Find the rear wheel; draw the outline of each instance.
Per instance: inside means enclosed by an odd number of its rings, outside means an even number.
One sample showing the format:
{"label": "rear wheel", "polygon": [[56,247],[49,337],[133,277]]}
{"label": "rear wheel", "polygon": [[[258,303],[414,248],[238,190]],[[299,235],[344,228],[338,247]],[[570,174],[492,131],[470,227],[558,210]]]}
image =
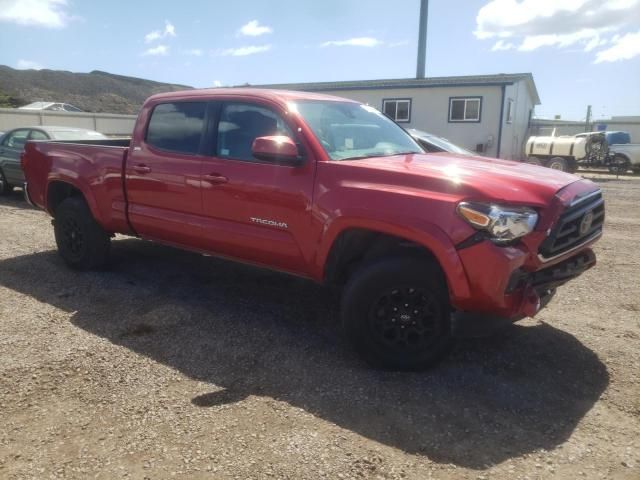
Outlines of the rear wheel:
{"label": "rear wheel", "polygon": [[630,164],[628,160],[624,155],[616,154],[608,168],[610,173],[618,175],[622,175],[626,173],[629,168]]}
{"label": "rear wheel", "polygon": [[430,262],[411,257],[399,257],[377,260],[359,269],[352,277],[345,289],[342,308],[342,316],[347,335],[357,352],[370,364],[376,367],[400,370],[422,370],[436,363],[448,352],[452,344],[451,317],[447,288],[437,268]]}
{"label": "rear wheel", "polygon": [[94,219],[89,208],[82,197],[71,197],[64,200],[57,208],[55,213],[54,228],[55,238],[59,253],[63,259],[70,267],[81,270],[100,268],[107,263],[110,249],[110,236]]}
{"label": "rear wheel", "polygon": [[567,171],[568,169],[567,161],[564,158],[560,157],[554,157],[552,158],[546,162],[546,166],[551,169],[562,171]]}
{"label": "rear wheel", "polygon": [[536,157],[531,156],[527,158],[526,163],[528,163],[534,165],[541,166],[542,164],[541,160],[540,159]]}

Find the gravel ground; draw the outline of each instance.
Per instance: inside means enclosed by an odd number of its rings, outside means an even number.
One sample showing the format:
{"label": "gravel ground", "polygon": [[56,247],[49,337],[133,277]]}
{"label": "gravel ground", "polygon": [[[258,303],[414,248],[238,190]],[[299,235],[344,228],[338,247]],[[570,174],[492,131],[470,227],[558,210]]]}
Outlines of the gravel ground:
{"label": "gravel ground", "polygon": [[296,278],[125,238],[114,241],[112,268],[102,273],[79,273],[68,270],[56,254],[49,217],[27,206],[18,195],[0,201],[0,478],[182,478],[397,479],[640,478],[640,385],[640,179],[598,176],[607,200],[606,234],[596,248],[599,265],[562,289],[548,307],[537,316],[489,336],[462,339],[451,357],[428,373],[408,374],[373,371],[362,364],[340,337],[336,293]]}

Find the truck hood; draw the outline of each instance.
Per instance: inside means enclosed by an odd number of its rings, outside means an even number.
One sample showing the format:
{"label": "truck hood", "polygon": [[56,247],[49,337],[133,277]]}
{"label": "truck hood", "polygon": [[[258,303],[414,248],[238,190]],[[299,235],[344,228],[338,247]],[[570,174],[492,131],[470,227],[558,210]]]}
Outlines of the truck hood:
{"label": "truck hood", "polygon": [[[433,154],[411,154],[343,161],[338,163],[385,172],[384,183],[390,182],[397,185],[461,195],[467,198],[490,199],[497,202],[547,206],[557,192],[568,185],[581,180],[578,176],[525,163],[475,156],[459,156],[448,153],[435,153]],[[587,189],[596,189],[590,185]]]}

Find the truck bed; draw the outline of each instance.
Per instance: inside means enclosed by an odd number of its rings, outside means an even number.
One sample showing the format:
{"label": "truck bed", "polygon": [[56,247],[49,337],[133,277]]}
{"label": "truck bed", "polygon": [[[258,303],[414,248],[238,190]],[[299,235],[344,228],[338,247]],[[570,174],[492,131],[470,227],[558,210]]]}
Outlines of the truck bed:
{"label": "truck bed", "polygon": [[71,185],[83,194],[96,220],[108,231],[126,232],[130,230],[126,212],[126,199],[124,191],[124,175],[130,139],[109,139],[105,140],[70,141],[28,141],[22,159],[22,167],[29,181],[26,190],[29,200],[34,204],[50,211],[55,208],[56,182],[60,185]]}

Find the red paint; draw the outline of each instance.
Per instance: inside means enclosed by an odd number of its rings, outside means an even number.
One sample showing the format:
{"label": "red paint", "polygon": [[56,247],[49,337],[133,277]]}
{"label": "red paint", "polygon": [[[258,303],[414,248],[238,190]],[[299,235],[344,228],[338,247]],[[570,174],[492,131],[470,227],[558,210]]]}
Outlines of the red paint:
{"label": "red paint", "polygon": [[[151,97],[142,108],[129,148],[39,142],[27,144],[24,167],[33,202],[47,209],[47,190],[52,181],[64,181],[81,190],[98,222],[108,231],[141,236],[191,250],[206,252],[286,271],[322,281],[328,255],[334,240],[344,229],[361,228],[392,234],[423,245],[437,258],[446,276],[453,305],[460,309],[514,317],[530,312],[535,299],[528,291],[507,295],[503,294],[511,273],[519,267],[531,272],[543,268],[535,253],[564,208],[576,195],[597,189],[593,183],[568,174],[520,163],[480,157],[459,157],[449,154],[417,154],[347,161],[330,161],[313,133],[295,111],[289,111],[288,102],[298,99],[346,100],[308,93],[250,89],[219,89],[162,94]],[[205,156],[182,155],[156,150],[145,142],[145,130],[154,105],[170,100],[204,100],[240,100],[271,108],[285,118],[291,130],[300,132],[299,141],[305,153],[305,162],[298,166],[248,162]],[[514,246],[502,247],[486,241],[458,251],[455,246],[476,232],[454,212],[457,204],[464,199],[538,208],[540,217],[536,230]],[[260,140],[257,146],[273,154],[273,140]],[[544,265],[549,266],[577,253],[573,252]],[[285,143],[286,152],[291,153],[291,145]]]}

